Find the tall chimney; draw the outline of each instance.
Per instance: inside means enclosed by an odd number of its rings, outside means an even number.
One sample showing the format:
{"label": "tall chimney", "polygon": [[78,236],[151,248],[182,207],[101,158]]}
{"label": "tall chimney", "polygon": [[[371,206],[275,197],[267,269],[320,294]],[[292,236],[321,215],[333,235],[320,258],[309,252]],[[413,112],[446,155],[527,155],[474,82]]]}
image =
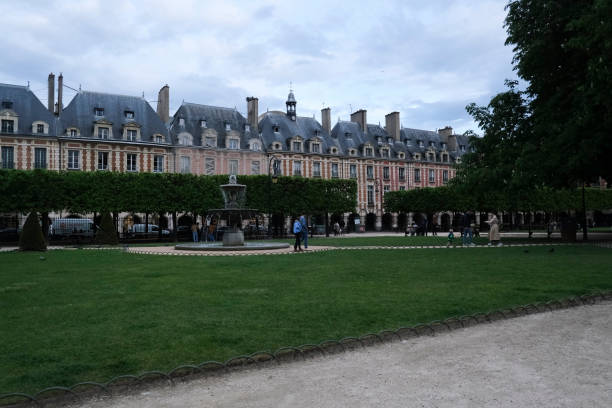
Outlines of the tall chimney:
{"label": "tall chimney", "polygon": [[169,87],[166,83],[160,90],[158,94],[157,111],[158,114],[164,123],[167,123],[169,120]]}
{"label": "tall chimney", "polygon": [[367,135],[367,111],[363,109],[360,110],[355,112],[351,114],[351,121],[354,122],[359,123],[365,135],[366,133]]}
{"label": "tall chimney", "polygon": [[258,131],[258,98],[254,97],[246,97],[247,105],[247,118],[251,131],[257,133]]}
{"label": "tall chimney", "polygon": [[56,114],[60,116],[63,108],[63,102],[62,104],[63,96],[63,75],[60,71],[60,74],[58,78],[58,102],[57,104],[58,106]]}
{"label": "tall chimney", "polygon": [[391,112],[385,116],[386,131],[393,137],[395,141],[400,141],[400,116],[399,112]]}
{"label": "tall chimney", "polygon": [[453,130],[451,126],[447,126],[441,129],[438,129],[438,133],[443,141],[447,143],[448,149],[448,150],[453,151],[457,151],[457,141],[455,135],[453,134]]}
{"label": "tall chimney", "polygon": [[55,82],[55,77],[53,73],[50,73],[48,77],[48,109],[53,115],[55,108],[55,88],[54,90]]}
{"label": "tall chimney", "polygon": [[329,107],[328,107],[321,110],[321,116],[322,126],[325,131],[329,134],[331,134],[331,111]]}

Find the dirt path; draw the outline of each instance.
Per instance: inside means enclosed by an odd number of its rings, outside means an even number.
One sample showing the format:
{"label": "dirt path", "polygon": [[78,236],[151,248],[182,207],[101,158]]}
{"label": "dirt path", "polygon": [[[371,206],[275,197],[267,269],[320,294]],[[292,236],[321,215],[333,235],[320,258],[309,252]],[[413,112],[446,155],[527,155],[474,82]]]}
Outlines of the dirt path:
{"label": "dirt path", "polygon": [[532,315],[473,327],[431,337],[424,337],[306,361],[253,369],[145,391],[138,394],[88,402],[81,406],[93,408],[212,407],[446,407],[612,407],[612,301],[600,304]]}

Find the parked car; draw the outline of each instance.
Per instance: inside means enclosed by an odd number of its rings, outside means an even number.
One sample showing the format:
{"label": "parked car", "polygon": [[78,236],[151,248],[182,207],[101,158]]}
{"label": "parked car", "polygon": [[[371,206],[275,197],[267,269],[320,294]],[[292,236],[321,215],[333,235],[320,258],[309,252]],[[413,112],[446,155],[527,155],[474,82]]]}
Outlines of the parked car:
{"label": "parked car", "polygon": [[94,222],[90,219],[68,218],[59,218],[57,219],[52,219],[49,228],[49,234],[54,237],[60,238],[77,237],[88,237],[90,238],[94,236]]}
{"label": "parked car", "polygon": [[0,242],[17,242],[19,239],[18,231],[17,228],[2,228],[4,229],[0,229]]}
{"label": "parked car", "polygon": [[[144,237],[155,237],[159,235],[159,226],[152,224],[148,224],[148,231],[146,231],[147,224],[134,224],[130,229],[129,227],[128,233],[133,236]],[[162,236],[170,236],[170,231],[166,229],[162,229]]]}

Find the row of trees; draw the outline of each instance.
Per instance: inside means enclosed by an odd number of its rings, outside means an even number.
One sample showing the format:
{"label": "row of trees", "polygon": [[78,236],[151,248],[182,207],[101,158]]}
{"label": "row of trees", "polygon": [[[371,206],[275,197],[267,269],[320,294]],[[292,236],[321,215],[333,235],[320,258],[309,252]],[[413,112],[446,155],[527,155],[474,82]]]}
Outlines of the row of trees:
{"label": "row of trees", "polygon": [[[228,177],[223,175],[207,176],[197,176],[189,174],[173,174],[98,172],[61,172],[41,170],[24,171],[18,170],[0,170],[0,212],[28,212],[33,210],[38,212],[65,211],[80,213],[109,211],[114,212],[170,213],[185,212],[204,214],[211,208],[223,208],[223,200],[219,185],[228,183]],[[266,176],[238,176],[238,182],[247,186],[247,207],[257,209],[263,213],[306,214],[342,212],[353,212],[356,206],[357,184],[352,180],[333,180],[287,177],[280,177],[274,180]]]}
{"label": "row of trees", "polygon": [[[582,191],[578,189],[554,189],[544,188],[531,191],[527,194],[516,195],[502,190],[484,194],[471,193],[466,191],[464,186],[453,186],[390,192],[385,195],[385,210],[389,212],[415,212],[432,213],[440,211],[462,212],[470,210],[478,210],[490,212],[505,211],[527,211],[567,212],[571,210],[582,209]],[[588,210],[603,210],[612,208],[612,190],[592,189],[585,189],[585,202]]]}

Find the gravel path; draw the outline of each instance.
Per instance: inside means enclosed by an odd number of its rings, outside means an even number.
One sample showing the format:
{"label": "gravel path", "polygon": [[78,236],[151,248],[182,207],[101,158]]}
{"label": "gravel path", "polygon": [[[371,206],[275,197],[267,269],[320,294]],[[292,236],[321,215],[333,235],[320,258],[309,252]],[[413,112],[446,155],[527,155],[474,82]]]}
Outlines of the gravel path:
{"label": "gravel path", "polygon": [[174,386],[164,386],[130,395],[103,400],[89,401],[81,407],[99,408],[210,407],[454,407],[612,407],[612,301],[600,304],[531,315],[477,326],[431,337],[423,337],[305,361],[239,371],[216,377],[203,378]]}

